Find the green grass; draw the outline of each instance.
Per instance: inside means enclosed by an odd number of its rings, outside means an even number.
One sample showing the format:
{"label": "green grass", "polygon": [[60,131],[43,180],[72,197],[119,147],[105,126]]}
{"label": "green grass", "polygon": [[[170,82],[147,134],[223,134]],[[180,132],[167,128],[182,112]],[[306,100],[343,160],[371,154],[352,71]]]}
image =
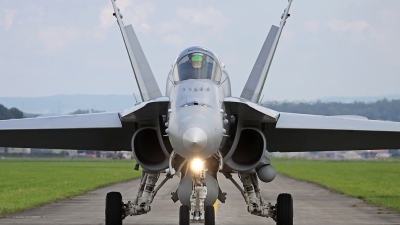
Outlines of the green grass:
{"label": "green grass", "polygon": [[276,168],[277,172],[281,173],[293,178],[319,184],[335,191],[354,197],[362,199],[366,202],[379,206],[383,206],[395,210],[400,211],[400,160],[396,159],[389,160],[369,161],[317,161],[301,159],[274,159],[272,161],[272,165]]}
{"label": "green grass", "polygon": [[123,161],[111,160],[88,160],[54,159],[33,159],[29,160],[17,159],[8,159],[4,160],[0,160],[0,218],[8,214],[52,202],[54,202],[83,194],[91,190],[110,184],[129,180],[140,176],[140,172],[134,170],[134,161],[130,160]]}

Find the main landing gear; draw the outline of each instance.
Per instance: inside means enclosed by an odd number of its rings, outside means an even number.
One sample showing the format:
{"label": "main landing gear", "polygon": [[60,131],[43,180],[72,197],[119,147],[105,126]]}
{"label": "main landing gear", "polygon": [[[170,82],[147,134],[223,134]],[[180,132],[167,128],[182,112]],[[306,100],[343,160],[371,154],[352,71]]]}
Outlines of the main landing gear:
{"label": "main landing gear", "polygon": [[276,224],[279,225],[293,225],[293,200],[291,195],[286,193],[278,194],[277,203],[275,207],[276,209]]}
{"label": "main landing gear", "polygon": [[[277,225],[293,225],[293,200],[291,194],[283,193],[279,195],[278,194],[277,203],[275,206],[268,204],[267,207],[271,213],[271,217],[275,220]],[[122,201],[122,195],[118,192],[111,192],[107,194],[106,201],[106,208],[105,213],[106,221],[106,225],[122,225],[122,221],[125,217],[123,213],[124,205]],[[179,212],[179,225],[190,225],[190,211],[189,206],[185,205],[181,205]],[[215,225],[215,212],[213,206],[209,205],[205,207],[204,216],[204,225]]]}
{"label": "main landing gear", "polygon": [[106,197],[106,207],[105,212],[106,224],[109,225],[122,225],[123,215],[122,211],[123,207],[123,205],[121,193],[117,192],[109,192]]}
{"label": "main landing gear", "polygon": [[[173,195],[172,200],[175,202],[180,200],[182,204],[179,211],[179,225],[188,225],[192,222],[198,222],[202,221],[206,225],[215,225],[215,213],[213,204],[217,198],[224,203],[225,199],[219,196],[223,195],[216,180],[212,174],[208,172],[203,165],[204,161],[200,161],[198,166],[193,160],[190,173],[186,170],[185,177],[182,178],[177,192],[170,193]],[[250,214],[263,217],[271,218],[275,221],[277,225],[293,225],[293,200],[291,195],[287,193],[279,194],[275,205],[265,201],[261,196],[261,192],[256,173],[240,173],[238,174],[243,186],[241,187],[232,177],[231,173],[223,172],[227,179],[231,180],[234,185],[239,189],[247,205],[247,210]],[[151,209],[151,204],[158,191],[165,183],[165,182],[173,177],[175,173],[167,173],[163,181],[157,187],[156,184],[161,173],[143,173],[140,184],[137,196],[133,202],[123,203],[121,194],[118,192],[111,192],[107,194],[105,216],[106,214],[106,225],[122,225],[122,220],[129,216],[141,215],[148,213]],[[178,166],[178,174],[182,168],[182,166]]]}
{"label": "main landing gear", "polygon": [[233,179],[231,173],[224,173],[227,179],[231,180],[231,181],[239,190],[248,206],[247,208],[249,213],[259,216],[272,218],[276,223],[278,225],[293,225],[293,200],[291,195],[286,193],[279,194],[277,199],[277,203],[274,205],[268,202],[267,205],[261,195],[258,183],[258,180],[255,173],[239,173],[239,178],[243,185],[242,189],[237,182]]}
{"label": "main landing gear", "polygon": [[174,175],[167,174],[163,181],[156,187],[156,183],[159,179],[160,173],[142,173],[141,181],[137,196],[133,202],[129,201],[125,204],[123,203],[121,194],[118,192],[108,192],[106,199],[106,208],[105,213],[106,221],[106,225],[122,225],[122,220],[129,216],[141,215],[148,213],[151,209],[151,204],[155,196],[160,188],[165,184],[167,180],[171,179]]}

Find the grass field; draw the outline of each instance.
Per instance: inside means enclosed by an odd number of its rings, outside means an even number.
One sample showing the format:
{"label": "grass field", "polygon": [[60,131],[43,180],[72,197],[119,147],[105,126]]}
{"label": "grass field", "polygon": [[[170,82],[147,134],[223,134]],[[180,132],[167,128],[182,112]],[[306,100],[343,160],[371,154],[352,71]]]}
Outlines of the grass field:
{"label": "grass field", "polygon": [[400,211],[400,160],[396,159],[389,160],[369,161],[316,161],[301,159],[293,159],[273,158],[272,165],[276,168],[277,172],[281,173],[293,178],[315,183],[319,184],[336,191],[350,196],[362,199],[367,202],[375,205],[387,207],[395,210]]}
{"label": "grass field", "polygon": [[[140,176],[140,172],[133,171],[134,161],[100,160],[42,159],[25,160],[21,159],[0,160],[0,217],[18,211],[80,195],[94,189],[110,184],[132,179]],[[316,183],[344,194],[366,200],[366,202],[400,211],[400,160],[384,161],[317,161],[294,159],[273,158],[272,163],[278,172],[294,178]]]}
{"label": "grass field", "polygon": [[140,176],[141,173],[133,170],[135,163],[131,160],[88,160],[54,159],[33,159],[29,160],[17,159],[8,159],[4,160],[0,160],[0,218],[8,214],[48,203],[53,202],[80,195],[94,189],[110,184],[129,180]]}

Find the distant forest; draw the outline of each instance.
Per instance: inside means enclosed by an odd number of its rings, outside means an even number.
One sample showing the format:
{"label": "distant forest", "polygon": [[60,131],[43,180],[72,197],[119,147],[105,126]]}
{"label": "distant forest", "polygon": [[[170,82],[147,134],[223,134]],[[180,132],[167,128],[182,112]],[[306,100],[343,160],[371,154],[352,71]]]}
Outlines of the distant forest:
{"label": "distant forest", "polygon": [[379,120],[400,121],[400,100],[390,100],[384,99],[378,101],[369,103],[361,102],[346,103],[334,102],[315,102],[311,103],[303,102],[267,102],[263,103],[264,106],[274,110],[282,112],[286,112],[308,114],[313,114],[330,116],[337,115],[357,115],[367,117],[368,119]]}
{"label": "distant forest", "polygon": [[[329,116],[336,115],[358,115],[367,117],[368,119],[396,121],[400,122],[400,100],[390,100],[385,99],[370,103],[360,102],[347,103],[333,102],[315,102],[311,103],[303,102],[266,102],[262,104],[271,109],[282,112],[287,112],[309,114],[325,115]],[[0,104],[0,120],[19,118],[23,118],[24,113],[16,108],[8,109]],[[101,112],[96,110],[78,110],[70,114],[94,113]]]}
{"label": "distant forest", "polygon": [[0,120],[11,119],[16,119],[23,118],[23,112],[16,108],[11,108],[9,109],[4,106],[1,103],[0,106]]}
{"label": "distant forest", "polygon": [[82,110],[83,109],[79,109],[71,113],[69,113],[70,115],[81,114],[97,113],[106,112],[104,111],[92,109]]}

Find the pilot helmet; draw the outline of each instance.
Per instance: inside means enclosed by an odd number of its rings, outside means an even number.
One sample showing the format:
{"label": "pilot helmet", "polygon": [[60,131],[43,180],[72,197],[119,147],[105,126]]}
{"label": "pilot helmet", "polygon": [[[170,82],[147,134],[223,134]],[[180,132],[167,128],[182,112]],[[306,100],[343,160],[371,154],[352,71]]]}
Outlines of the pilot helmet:
{"label": "pilot helmet", "polygon": [[195,69],[200,69],[202,66],[203,59],[203,55],[198,53],[196,53],[191,56],[192,67]]}

